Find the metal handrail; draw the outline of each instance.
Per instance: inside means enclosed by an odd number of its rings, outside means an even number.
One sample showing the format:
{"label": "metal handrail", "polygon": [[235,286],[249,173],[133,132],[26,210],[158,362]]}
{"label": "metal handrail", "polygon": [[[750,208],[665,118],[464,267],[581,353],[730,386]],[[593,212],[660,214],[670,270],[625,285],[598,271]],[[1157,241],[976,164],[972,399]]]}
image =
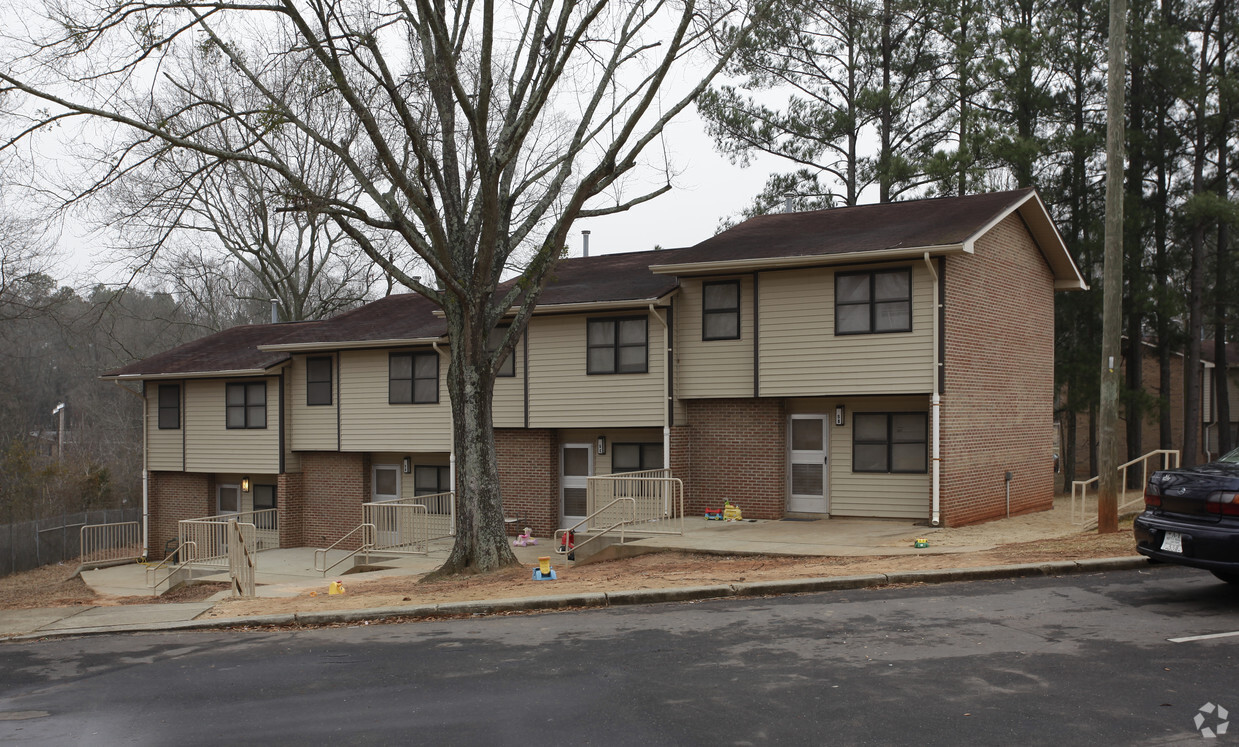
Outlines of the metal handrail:
{"label": "metal handrail", "polygon": [[[1148,459],[1161,456],[1162,465],[1159,469],[1178,469],[1181,464],[1181,454],[1179,450],[1170,450],[1158,449],[1123,464],[1116,468],[1120,475],[1122,490],[1118,503],[1117,513],[1121,514],[1142,501],[1149,476]],[[1096,515],[1086,516],[1089,486],[1099,482],[1099,475],[1086,480],[1072,482],[1070,522],[1087,528],[1096,525]],[[1128,469],[1137,464],[1142,464],[1142,478],[1140,490],[1136,499],[1128,501]]]}
{"label": "metal handrail", "polygon": [[[363,523],[340,538],[327,548],[316,549],[314,559],[316,572],[320,572],[325,576],[327,572],[349,559],[363,552],[368,554],[373,548],[373,539],[367,539],[364,533],[368,528],[371,532],[377,532],[376,528],[373,524]],[[332,550],[359,531],[363,532],[363,540],[358,548],[350,551],[342,558],[330,566],[326,565],[327,554]],[[370,537],[375,536],[371,533]]]}
{"label": "metal handrail", "polygon": [[[662,469],[589,477],[587,481],[587,510],[608,497],[632,497],[642,499],[636,505],[631,523],[640,526],[640,533],[683,535],[683,482],[678,478],[671,477],[669,470]],[[590,517],[596,517],[605,511],[605,507],[590,511]],[[628,495],[615,495],[624,492]]]}
{"label": "metal handrail", "polygon": [[575,535],[583,526],[588,527],[591,520],[599,514],[606,511],[616,504],[626,502],[630,504],[635,518],[636,503],[635,499],[628,497],[620,497],[614,499],[608,504],[582,519],[572,527],[556,530],[554,537],[555,552],[560,555],[565,555],[587,545],[593,541],[618,528],[620,532],[620,543],[623,544],[625,537],[625,526],[634,519],[623,519],[605,528],[598,530],[590,530],[596,532],[572,548],[567,548],[563,538],[567,533],[571,532]]}
{"label": "metal handrail", "polygon": [[141,525],[139,521],[83,525],[80,530],[80,554],[79,563],[83,566],[121,560],[135,560],[142,557],[141,546]]}
{"label": "metal handrail", "polygon": [[[193,562],[193,553],[189,552],[191,547],[196,551],[196,544],[190,541],[181,544],[171,553],[167,554],[165,558],[155,565],[146,567],[145,575],[146,585],[153,590],[157,590],[158,586]],[[152,582],[151,578],[158,570],[167,566],[174,557],[179,560],[162,579]]]}

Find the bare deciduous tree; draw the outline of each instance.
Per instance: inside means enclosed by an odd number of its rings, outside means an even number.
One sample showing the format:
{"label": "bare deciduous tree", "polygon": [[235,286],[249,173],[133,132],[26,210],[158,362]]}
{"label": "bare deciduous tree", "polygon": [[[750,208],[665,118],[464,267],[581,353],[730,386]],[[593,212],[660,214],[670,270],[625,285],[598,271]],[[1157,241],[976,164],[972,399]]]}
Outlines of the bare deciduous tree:
{"label": "bare deciduous tree", "polygon": [[[763,9],[765,0],[541,0],[532,3],[411,0],[324,0],[60,2],[49,0],[38,39],[8,37],[0,71],[0,90],[21,94],[49,108],[10,138],[79,116],[102,117],[136,132],[135,147],[107,164],[104,176],[133,167],[147,141],[195,151],[219,163],[240,162],[259,167],[281,182],[289,207],[327,216],[400,283],[442,306],[451,340],[448,377],[459,475],[458,535],[444,572],[487,571],[516,563],[504,535],[492,425],[491,395],[497,368],[522,333],[576,219],[623,211],[669,190],[666,184],[624,200],[614,197],[669,121],[688,105],[721,69]],[[344,190],[325,192],[304,167],[273,144],[273,132],[294,128],[351,181]],[[371,238],[375,231],[395,238],[433,270],[442,290],[411,277]],[[185,67],[186,49],[206,47],[225,56],[230,73],[208,79]],[[339,114],[325,121],[308,120],[289,102],[291,85],[315,108]],[[709,57],[674,94],[670,89],[692,54]],[[499,349],[490,349],[487,336],[505,314],[512,319]],[[505,286],[503,276],[519,264],[519,279]]]}

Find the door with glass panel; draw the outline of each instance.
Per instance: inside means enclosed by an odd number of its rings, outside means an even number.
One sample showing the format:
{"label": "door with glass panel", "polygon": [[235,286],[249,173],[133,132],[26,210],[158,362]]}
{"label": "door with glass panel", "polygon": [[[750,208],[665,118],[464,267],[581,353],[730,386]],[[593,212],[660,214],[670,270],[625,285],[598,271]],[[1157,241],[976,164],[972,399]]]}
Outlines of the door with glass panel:
{"label": "door with glass panel", "polygon": [[[372,501],[377,503],[398,500],[401,496],[402,466],[397,464],[377,464],[372,466]],[[399,535],[395,511],[376,511],[375,519],[376,543],[381,547],[389,547],[398,543]]]}
{"label": "door with glass panel", "polygon": [[588,479],[593,473],[593,451],[592,444],[563,444],[561,448],[561,474],[560,478],[561,494],[561,529],[573,526],[586,517]]}
{"label": "door with glass panel", "polygon": [[789,451],[787,511],[799,513],[828,513],[828,482],[827,478],[829,431],[828,417],[820,414],[795,414],[790,416],[788,436]]}

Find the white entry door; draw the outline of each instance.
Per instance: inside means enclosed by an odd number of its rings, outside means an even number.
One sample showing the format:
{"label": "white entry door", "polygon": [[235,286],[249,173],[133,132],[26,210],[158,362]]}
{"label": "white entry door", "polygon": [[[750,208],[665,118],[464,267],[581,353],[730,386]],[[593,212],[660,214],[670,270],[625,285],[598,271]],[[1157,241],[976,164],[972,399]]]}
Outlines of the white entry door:
{"label": "white entry door", "polygon": [[788,428],[789,457],[788,474],[788,495],[787,508],[788,512],[828,513],[828,493],[827,466],[829,438],[829,421],[825,415],[815,414],[795,414],[790,416]]}
{"label": "white entry door", "polygon": [[562,444],[561,449],[561,474],[560,478],[561,494],[561,528],[569,528],[585,518],[587,501],[587,478],[593,474],[593,449],[591,444]]}
{"label": "white entry door", "polygon": [[[372,502],[392,501],[401,498],[402,465],[387,465],[377,464],[372,466]],[[399,529],[396,525],[396,511],[381,511],[377,511],[375,530],[377,534],[375,540],[379,547],[390,547],[398,543]]]}

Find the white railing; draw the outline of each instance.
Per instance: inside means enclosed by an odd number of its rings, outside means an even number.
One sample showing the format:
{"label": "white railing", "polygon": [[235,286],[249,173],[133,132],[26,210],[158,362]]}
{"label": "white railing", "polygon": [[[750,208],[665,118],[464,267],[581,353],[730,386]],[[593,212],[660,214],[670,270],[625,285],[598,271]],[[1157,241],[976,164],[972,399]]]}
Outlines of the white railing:
{"label": "white railing", "polygon": [[455,494],[451,491],[431,494],[380,502],[385,504],[390,503],[400,503],[426,506],[427,534],[429,539],[437,539],[455,535]]}
{"label": "white railing", "polygon": [[[613,513],[622,509],[622,505],[613,503],[618,499],[631,499],[633,503],[632,516],[627,521],[626,531],[636,534],[683,534],[683,484],[680,479],[672,477],[669,468],[589,477],[587,483],[586,514],[593,518],[586,528],[587,532],[602,531],[604,527],[612,527],[623,518]],[[611,506],[610,514],[606,506]]]}
{"label": "white railing", "polygon": [[400,554],[427,554],[429,550],[429,537],[430,515],[426,504],[418,502],[422,498],[409,498],[363,504],[363,526],[374,527],[368,542],[375,551]]}
{"label": "white railing", "polygon": [[[197,549],[191,543],[187,544],[179,544],[176,550],[168,554],[165,558],[155,565],[148,565],[145,573],[147,586],[157,595],[162,593],[158,587],[166,583],[169,589],[188,578],[190,559]],[[163,578],[158,577],[161,571],[165,572]]]}
{"label": "white railing", "polygon": [[[375,532],[375,527],[371,524],[364,523],[341,537],[328,547],[316,549],[314,556],[315,570],[325,575],[328,571],[359,554],[367,555],[373,548],[373,539]],[[331,551],[338,549],[355,535],[359,535],[358,540],[359,544],[357,548],[349,550],[345,549],[345,555],[328,566],[328,556]]]}
{"label": "white railing", "polygon": [[233,597],[254,597],[256,593],[255,570],[256,540],[257,528],[252,524],[242,524],[233,519],[227,523],[229,571],[231,589]]}
{"label": "white railing", "polygon": [[[596,514],[590,514],[571,527],[556,530],[554,537],[555,552],[560,555],[574,555],[576,551],[613,531],[618,531],[620,544],[624,543],[626,535],[625,528],[629,526],[635,513],[636,500],[628,496],[614,499],[600,508]],[[591,534],[576,542],[576,535],[584,530]],[[598,516],[609,516],[609,524],[597,520]],[[565,540],[566,536],[573,536],[573,544],[571,548]],[[595,525],[597,529],[588,529]]]}
{"label": "white railing", "polygon": [[264,509],[264,510],[218,515],[182,520],[178,524],[178,538],[181,545],[193,543],[195,554],[190,560],[198,564],[226,566],[228,557],[228,540],[227,523],[232,520],[255,527],[255,551],[279,548],[278,509]]}
{"label": "white railing", "polygon": [[[1159,469],[1174,469],[1180,467],[1181,459],[1179,450],[1155,450],[1117,467],[1121,487],[1117,512],[1120,516],[1142,505],[1145,487],[1147,485],[1150,472]],[[1071,523],[1087,527],[1095,526],[1097,522],[1097,495],[1089,495],[1089,486],[1099,484],[1099,477],[1094,477],[1087,480],[1072,482],[1071,505]],[[1138,488],[1128,488],[1130,467],[1140,464],[1142,469],[1142,478]],[[1149,461],[1155,458],[1160,458],[1160,465],[1150,470]],[[1131,492],[1135,492],[1135,498],[1128,497]]]}
{"label": "white railing", "polygon": [[82,566],[117,561],[137,560],[142,557],[141,522],[122,522],[116,523],[85,525],[80,530],[80,548],[81,556],[79,562]]}

